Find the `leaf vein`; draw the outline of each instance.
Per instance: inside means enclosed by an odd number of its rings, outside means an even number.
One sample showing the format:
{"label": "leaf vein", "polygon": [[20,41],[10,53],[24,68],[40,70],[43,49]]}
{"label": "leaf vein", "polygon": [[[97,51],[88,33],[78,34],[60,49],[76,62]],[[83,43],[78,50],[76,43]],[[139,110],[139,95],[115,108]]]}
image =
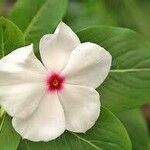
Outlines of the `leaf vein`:
{"label": "leaf vein", "polygon": [[79,139],[86,143],[90,145],[96,149],[100,150],[104,150],[103,149],[97,146],[91,142],[85,139],[74,133],[70,132],[72,134]]}
{"label": "leaf vein", "polygon": [[113,73],[117,73],[130,72],[137,72],[150,71],[150,68],[140,68],[138,69],[111,69],[110,72]]}

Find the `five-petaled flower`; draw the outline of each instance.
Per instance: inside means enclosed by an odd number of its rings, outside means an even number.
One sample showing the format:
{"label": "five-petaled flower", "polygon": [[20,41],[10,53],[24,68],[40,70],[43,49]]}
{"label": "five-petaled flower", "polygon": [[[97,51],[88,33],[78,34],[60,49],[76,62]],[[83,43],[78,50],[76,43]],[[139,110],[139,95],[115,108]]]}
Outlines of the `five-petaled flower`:
{"label": "five-petaled flower", "polygon": [[35,57],[32,44],[18,49],[12,52],[0,60],[0,103],[7,113],[13,117],[12,122],[14,129],[24,138],[33,141],[47,141],[52,140],[58,137],[66,130],[72,131],[73,132],[84,133],[94,125],[100,114],[100,98],[98,93],[95,89],[102,83],[108,74],[111,64],[111,55],[103,48],[96,44],[88,42],[82,43],[80,41],[76,34],[65,24],[61,22],[54,33],[43,36],[39,44],[41,57],[43,64]]}

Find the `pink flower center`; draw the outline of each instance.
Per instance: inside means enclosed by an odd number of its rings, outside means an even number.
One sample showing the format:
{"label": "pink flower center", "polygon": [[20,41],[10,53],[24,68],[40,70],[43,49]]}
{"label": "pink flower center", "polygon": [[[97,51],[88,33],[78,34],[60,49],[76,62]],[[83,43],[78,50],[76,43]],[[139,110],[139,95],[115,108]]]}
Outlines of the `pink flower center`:
{"label": "pink flower center", "polygon": [[47,82],[48,89],[50,92],[61,91],[63,89],[63,85],[65,78],[58,73],[52,73],[49,77],[48,75]]}

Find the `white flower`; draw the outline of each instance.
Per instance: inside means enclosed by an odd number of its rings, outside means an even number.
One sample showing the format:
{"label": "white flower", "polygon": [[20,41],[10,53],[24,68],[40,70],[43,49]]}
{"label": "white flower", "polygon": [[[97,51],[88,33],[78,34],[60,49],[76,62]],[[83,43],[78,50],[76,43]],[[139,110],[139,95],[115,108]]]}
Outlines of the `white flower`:
{"label": "white flower", "polygon": [[95,89],[102,83],[108,74],[111,64],[111,55],[103,48],[93,43],[87,42],[81,44],[79,39],[75,33],[65,24],[62,21],[58,26],[54,34],[45,35],[40,42],[40,53],[43,64],[36,58],[33,52],[33,45],[31,45],[17,49],[5,57],[0,60],[0,103],[7,113],[13,117],[12,122],[14,129],[24,138],[33,141],[47,141],[52,140],[58,137],[66,130],[72,131],[73,132],[84,133],[94,125],[100,114],[100,98],[98,93]]}

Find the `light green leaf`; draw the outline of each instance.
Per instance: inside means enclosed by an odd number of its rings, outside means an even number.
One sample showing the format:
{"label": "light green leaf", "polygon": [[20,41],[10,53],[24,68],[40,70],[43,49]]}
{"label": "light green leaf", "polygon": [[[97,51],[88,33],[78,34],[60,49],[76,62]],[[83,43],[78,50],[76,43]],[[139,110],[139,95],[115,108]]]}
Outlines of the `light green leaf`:
{"label": "light green leaf", "polygon": [[[17,26],[7,19],[6,19],[2,17],[0,19],[0,59],[9,53],[13,50],[24,45],[24,38],[22,33]],[[16,150],[20,141],[20,137],[12,128],[11,123],[11,119],[5,114],[4,116],[4,112],[2,108],[0,106],[0,150]]]}
{"label": "light green leaf", "polygon": [[24,46],[24,38],[22,33],[16,25],[9,20],[2,17],[0,19],[0,58],[1,58],[6,55],[8,54],[15,49],[19,47]]}
{"label": "light green leaf", "polygon": [[16,133],[12,127],[11,120],[11,118],[7,115],[5,114],[1,123],[0,128],[0,150],[16,150],[19,144],[20,140],[20,136]]}
{"label": "light green leaf", "polygon": [[150,44],[138,34],[128,29],[121,28],[109,27],[102,26],[100,27],[88,28],[78,33],[79,36],[82,42],[88,41],[96,43],[102,46],[111,53],[113,61],[111,70],[106,80],[98,89],[101,96],[102,104],[107,107],[113,112],[118,112],[129,109],[138,107],[146,103],[150,103],[150,48]]}
{"label": "light green leaf", "polygon": [[[80,134],[72,133],[67,131],[67,132],[57,139],[47,143],[42,142],[38,143],[28,142],[30,141],[24,141],[24,144],[23,149],[19,149],[21,150],[27,150],[25,149],[34,150],[131,150],[131,143],[127,133],[124,127],[121,123],[110,111],[105,108],[102,108],[101,116],[99,118],[97,122],[93,128],[89,130],[86,134]],[[25,147],[26,144],[26,149]]]}
{"label": "light green leaf", "polygon": [[146,150],[150,150],[150,139],[149,137],[149,142],[148,149]]}
{"label": "light green leaf", "polygon": [[134,150],[147,150],[148,148],[148,144],[149,140],[147,124],[146,123],[143,116],[142,117],[141,111],[137,110],[131,110],[129,111],[120,113],[118,116],[119,118],[122,122],[126,128],[128,132],[132,143],[133,149]]}
{"label": "light green leaf", "polygon": [[18,0],[15,5],[10,15],[10,19],[15,23],[17,24],[19,28],[23,31],[26,40],[26,44],[34,43],[34,44],[37,50],[40,38],[45,34],[51,33],[56,27],[57,25],[62,19],[66,10],[67,6],[67,0]]}

